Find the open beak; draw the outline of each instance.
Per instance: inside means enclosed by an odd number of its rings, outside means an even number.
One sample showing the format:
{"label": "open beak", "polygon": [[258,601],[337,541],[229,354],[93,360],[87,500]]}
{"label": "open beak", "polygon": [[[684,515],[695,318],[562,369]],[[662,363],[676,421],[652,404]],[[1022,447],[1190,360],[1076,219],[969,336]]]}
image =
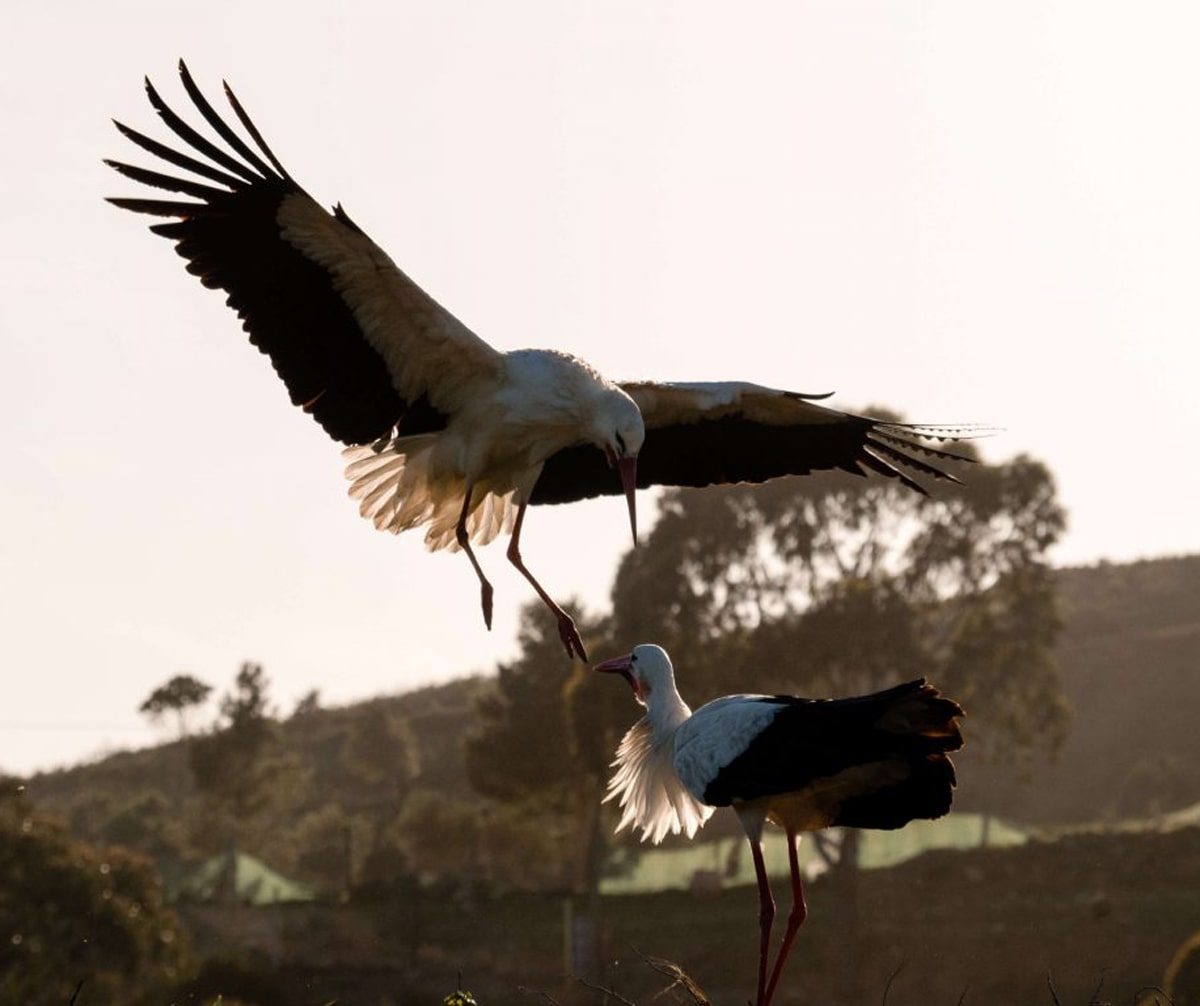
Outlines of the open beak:
{"label": "open beak", "polygon": [[619,657],[613,658],[595,665],[592,670],[599,672],[617,673],[622,675],[637,695],[638,689],[632,673],[632,653]]}
{"label": "open beak", "polygon": [[634,545],[637,545],[636,490],[637,486],[636,469],[637,460],[636,456],[622,458],[617,461],[617,466],[622,486],[627,500],[632,534]]}

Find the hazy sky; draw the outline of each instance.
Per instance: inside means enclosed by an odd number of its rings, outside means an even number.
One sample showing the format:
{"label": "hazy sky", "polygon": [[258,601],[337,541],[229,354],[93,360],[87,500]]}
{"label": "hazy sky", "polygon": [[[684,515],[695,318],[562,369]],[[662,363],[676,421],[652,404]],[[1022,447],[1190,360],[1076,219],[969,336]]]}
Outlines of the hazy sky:
{"label": "hazy sky", "polygon": [[[1072,563],[1200,551],[1192,428],[1197,417],[1200,239],[1200,10],[1191,4],[1066,2],[785,3],[611,2],[163,3],[10,4],[0,38],[0,115],[4,130],[0,312],[4,491],[0,498],[0,769],[26,771],[157,738],[134,712],[154,684],[185,670],[224,688],[244,658],[264,662],[284,708],[311,687],[337,702],[489,668],[512,651],[518,606],[532,595],[494,545],[480,555],[497,588],[495,631],[483,630],[474,576],[462,555],[426,555],[419,536],[378,535],[347,500],[338,448],[298,410],[219,297],[188,276],[169,244],[100,199],[137,190],[99,163],[104,155],[149,162],[111,129],[110,116],[165,139],[140,87],[145,73],[183,110],[174,64],[181,54],[215,99],[226,76],[290,172],[325,204],[338,200],[417,281],[496,347],[555,346],[580,354],[614,377],[752,380],[807,391],[836,390],[843,408],[885,403],[921,421],[985,421],[1007,429],[985,448],[992,460],[1027,451],[1052,466],[1072,523],[1055,560]],[[556,594],[600,605],[629,532],[622,501],[531,512],[522,545],[529,564]]]}

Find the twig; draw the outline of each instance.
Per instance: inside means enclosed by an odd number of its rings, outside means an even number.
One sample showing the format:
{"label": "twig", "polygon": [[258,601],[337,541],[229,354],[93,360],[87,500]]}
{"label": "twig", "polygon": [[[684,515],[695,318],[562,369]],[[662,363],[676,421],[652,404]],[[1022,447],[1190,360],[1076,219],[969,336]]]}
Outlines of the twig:
{"label": "twig", "polygon": [[567,977],[587,988],[617,1000],[625,1006],[637,1006],[633,1002],[611,989],[591,982],[577,975],[571,974]]}
{"label": "twig", "polygon": [[630,947],[646,965],[661,975],[671,980],[671,984],[665,988],[654,997],[657,998],[677,987],[681,986],[691,997],[696,1006],[711,1006],[710,1002],[701,988],[677,964],[661,958],[651,957],[630,943]]}
{"label": "twig", "polygon": [[1107,968],[1101,969],[1098,983],[1089,1000],[1089,1006],[1102,1006],[1098,999],[1100,993],[1103,987],[1105,981]]}
{"label": "twig", "polygon": [[1046,977],[1047,984],[1055,1006],[1062,1006],[1061,1002],[1056,991],[1052,978],[1051,973],[1047,970]]}
{"label": "twig", "polygon": [[1175,1006],[1174,999],[1159,986],[1155,985],[1148,985],[1140,988],[1134,993],[1132,1001],[1135,1005],[1140,1002],[1143,993],[1149,991],[1155,992],[1156,998],[1156,1003],[1160,1002],[1157,998],[1158,995],[1163,996],[1169,1006]]}
{"label": "twig", "polygon": [[76,1006],[77,1001],[86,979],[80,979],[69,1001],[68,1006]]}
{"label": "twig", "polygon": [[965,986],[955,1006],[961,1006],[965,1000],[967,993],[969,989],[969,984]]}
{"label": "twig", "polygon": [[532,989],[518,984],[517,988],[520,993],[528,995],[537,995],[543,997],[552,1006],[559,1006],[558,1002],[550,994],[544,990]]}
{"label": "twig", "polygon": [[886,984],[883,992],[881,1006],[887,1006],[887,1002],[893,982],[903,968],[905,963],[905,959],[901,959],[889,977]]}

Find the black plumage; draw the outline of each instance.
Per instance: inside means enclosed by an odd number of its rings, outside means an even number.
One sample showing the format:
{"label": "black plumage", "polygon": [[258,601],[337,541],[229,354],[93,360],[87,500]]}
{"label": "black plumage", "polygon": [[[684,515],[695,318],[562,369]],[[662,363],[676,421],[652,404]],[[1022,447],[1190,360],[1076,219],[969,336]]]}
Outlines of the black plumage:
{"label": "black plumage", "polygon": [[[189,270],[206,286],[224,290],[254,345],[269,356],[293,403],[309,411],[332,438],[346,444],[367,444],[395,430],[401,435],[443,430],[448,419],[423,396],[408,402],[398,392],[384,359],[368,342],[353,313],[324,269],[282,238],[276,216],[285,197],[304,193],[273,154],[227,85],[226,94],[236,115],[261,151],[261,157],[212,108],[181,61],[180,74],[185,89],[198,111],[230,148],[225,150],[199,133],[170,108],[147,79],[148,100],[171,131],[210,164],[116,122],[123,136],[163,161],[218,184],[215,186],[114,161],[106,162],[122,174],[144,184],[196,200],[113,198],[108,201],[135,212],[179,219],[151,226],[151,230],[174,241]],[[362,233],[339,206],[334,210],[338,221]]]}
{"label": "black plumage", "polygon": [[828,824],[883,829],[899,828],[913,819],[940,817],[949,810],[956,778],[948,753],[960,749],[963,740],[955,718],[964,715],[961,707],[921,679],[874,694],[847,699],[813,700],[784,695],[756,700],[780,706],[776,717],[706,785],[703,802],[717,806],[797,793],[832,782],[827,803]]}
{"label": "black plumage", "polygon": [[[709,418],[702,414],[687,422],[656,422],[653,412],[643,409],[647,438],[638,459],[637,487],[655,486],[692,487],[737,483],[761,483],[777,477],[837,469],[860,477],[868,471],[896,480],[924,496],[927,490],[898,466],[903,465],[931,478],[958,481],[954,475],[922,459],[921,455],[939,463],[971,462],[972,458],[932,446],[922,428],[846,414],[838,421],[809,424],[761,421],[738,411],[723,410]],[[602,455],[584,445],[561,450],[546,461],[530,502],[534,504],[557,504],[621,492]],[[795,396],[806,400],[815,396]]]}

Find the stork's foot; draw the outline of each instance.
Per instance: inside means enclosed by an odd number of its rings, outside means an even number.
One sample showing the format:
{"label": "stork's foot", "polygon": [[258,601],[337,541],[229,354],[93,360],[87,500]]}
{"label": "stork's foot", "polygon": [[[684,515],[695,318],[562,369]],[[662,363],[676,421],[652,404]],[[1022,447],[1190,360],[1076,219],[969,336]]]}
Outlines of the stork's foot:
{"label": "stork's foot", "polygon": [[573,660],[577,658],[586,664],[589,659],[580,635],[573,621],[568,614],[562,613],[558,618],[558,629],[560,637],[566,651],[568,658]]}
{"label": "stork's foot", "polygon": [[487,630],[491,631],[492,626],[493,606],[493,588],[491,584],[484,579],[481,583],[481,606],[483,617]]}

